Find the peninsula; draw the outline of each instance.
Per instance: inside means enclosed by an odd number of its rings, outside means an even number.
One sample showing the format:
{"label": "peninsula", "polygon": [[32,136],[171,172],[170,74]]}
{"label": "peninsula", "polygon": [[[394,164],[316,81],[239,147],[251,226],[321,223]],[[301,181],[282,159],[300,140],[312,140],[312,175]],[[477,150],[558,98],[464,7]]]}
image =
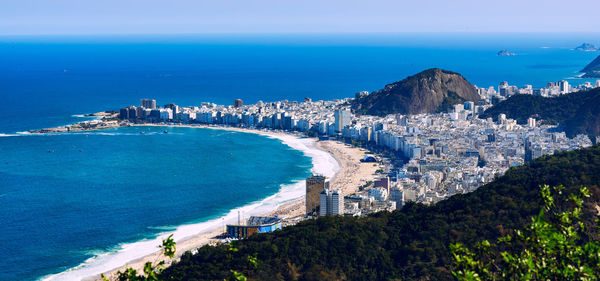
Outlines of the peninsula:
{"label": "peninsula", "polygon": [[[335,211],[328,212],[353,217],[361,217],[382,211],[390,211],[417,203],[432,204],[445,200],[454,195],[470,193],[487,184],[513,167],[521,166],[545,155],[592,146],[597,137],[583,134],[566,136],[556,124],[545,122],[546,116],[528,117],[526,123],[519,123],[501,112],[494,118],[478,118],[483,113],[494,108],[494,105],[515,96],[568,96],[572,93],[588,91],[600,86],[600,82],[573,86],[564,81],[550,83],[546,88],[534,89],[530,86],[518,88],[503,81],[497,88],[476,88],[458,73],[439,69],[431,69],[387,86],[379,91],[358,93],[355,98],[325,101],[306,98],[300,102],[287,100],[246,104],[240,99],[234,100],[231,106],[205,102],[195,106],[179,106],[171,102],[160,107],[154,99],[141,99],[139,106],[122,107],[118,112],[95,114],[98,119],[60,127],[34,131],[32,133],[77,132],[130,126],[164,126],[167,133],[168,126],[184,126],[242,131],[276,136],[280,134],[311,137],[307,142],[319,141],[313,145],[334,155],[342,170],[321,186],[326,198],[334,191],[338,192]],[[279,216],[284,225],[294,225],[317,216],[331,214],[308,212],[308,186],[306,196],[283,205],[272,213],[259,215]],[[181,241],[181,248],[195,253],[206,243],[225,243],[238,238],[235,231],[223,233],[222,229],[212,229]],[[157,259],[157,254],[126,264],[141,270],[145,261]],[[379,105],[388,112],[369,111]],[[394,97],[398,98],[390,108],[384,108]],[[183,263],[189,258],[188,254],[181,257]],[[116,277],[114,270],[106,276]]]}
{"label": "peninsula", "polygon": [[[455,194],[470,192],[512,167],[521,165],[541,156],[560,151],[590,146],[598,137],[593,134],[579,134],[585,131],[575,131],[566,135],[559,126],[546,115],[531,113],[525,122],[512,119],[510,115],[500,112],[490,118],[478,118],[483,112],[493,112],[494,105],[515,96],[569,97],[568,93],[583,92],[600,86],[600,81],[593,85],[589,83],[573,86],[565,81],[550,83],[546,88],[534,89],[530,86],[518,88],[503,81],[497,88],[476,88],[459,74],[439,69],[431,69],[387,86],[382,90],[373,93],[361,92],[354,98],[326,101],[305,98],[303,102],[293,101],[258,102],[254,104],[245,104],[238,98],[230,106],[204,102],[197,106],[179,106],[173,103],[158,106],[155,99],[142,99],[139,106],[122,107],[118,113],[108,115],[98,120],[88,121],[68,126],[68,132],[143,125],[220,127],[296,133],[325,140],[333,139],[366,149],[387,159],[388,165],[378,172],[383,176],[388,177],[404,190],[402,200],[392,196],[390,190],[382,191],[374,182],[362,188],[363,196],[376,198],[378,209],[391,209],[390,199],[398,207],[408,201],[435,203]],[[370,212],[360,208],[345,208],[349,215],[356,215]],[[63,127],[32,132],[63,132]]]}
{"label": "peninsula", "polygon": [[599,56],[591,62],[583,69],[579,72],[581,72],[585,74],[581,77],[584,78],[600,78],[600,56]]}

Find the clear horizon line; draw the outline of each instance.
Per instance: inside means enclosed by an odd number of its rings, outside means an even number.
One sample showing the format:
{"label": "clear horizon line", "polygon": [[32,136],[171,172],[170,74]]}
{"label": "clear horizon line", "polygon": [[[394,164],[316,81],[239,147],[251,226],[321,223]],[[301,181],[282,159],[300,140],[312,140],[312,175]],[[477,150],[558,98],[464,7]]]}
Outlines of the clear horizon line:
{"label": "clear horizon line", "polygon": [[245,32],[180,32],[168,33],[124,32],[120,33],[116,32],[80,33],[51,32],[45,33],[0,33],[0,37],[20,37],[43,36],[214,36],[233,35],[242,36],[265,35],[373,35],[396,34],[408,34],[412,35],[425,34],[516,34],[514,35],[523,34],[523,35],[530,34],[591,34],[600,34],[600,31],[467,31],[463,30],[447,31],[430,31],[362,31],[358,32],[348,31],[271,31]]}

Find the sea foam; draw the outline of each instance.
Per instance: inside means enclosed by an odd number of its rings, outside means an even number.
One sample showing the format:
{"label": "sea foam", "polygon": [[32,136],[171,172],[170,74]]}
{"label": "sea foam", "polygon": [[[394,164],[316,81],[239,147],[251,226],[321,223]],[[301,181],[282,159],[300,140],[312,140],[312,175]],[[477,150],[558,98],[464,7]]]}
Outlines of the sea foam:
{"label": "sea foam", "polygon": [[[137,242],[120,244],[111,250],[99,253],[77,266],[61,273],[45,276],[41,280],[79,280],[86,279],[123,266],[129,262],[139,259],[154,253],[158,250],[157,246],[169,235],[173,233],[173,238],[178,242],[186,240],[194,236],[210,232],[223,227],[223,225],[237,222],[238,212],[243,213],[245,217],[260,215],[274,211],[282,204],[296,200],[304,196],[305,188],[305,181],[304,180],[281,186],[279,192],[262,200],[231,210],[226,214],[218,218],[199,223],[187,224],[176,227],[174,231],[165,232],[152,239],[145,239]],[[335,158],[329,153],[317,148],[313,139],[304,138],[281,134],[270,134],[265,132],[260,134],[278,139],[291,148],[301,151],[307,156],[311,158],[313,172],[332,178],[341,168]],[[164,227],[168,229],[169,225]]]}
{"label": "sea foam", "polygon": [[0,133],[0,137],[6,137],[19,136],[16,134],[4,134]]}

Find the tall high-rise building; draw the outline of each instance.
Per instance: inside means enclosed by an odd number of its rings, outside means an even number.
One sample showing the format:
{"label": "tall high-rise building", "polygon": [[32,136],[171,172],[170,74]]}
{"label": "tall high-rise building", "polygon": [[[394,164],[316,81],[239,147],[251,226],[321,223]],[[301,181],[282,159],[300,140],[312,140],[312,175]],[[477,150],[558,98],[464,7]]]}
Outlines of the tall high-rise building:
{"label": "tall high-rise building", "polygon": [[136,110],[136,117],[142,119],[144,119],[146,117],[145,110],[143,107],[138,107]]}
{"label": "tall high-rise building", "polygon": [[172,114],[174,115],[178,113],[179,113],[179,108],[176,104],[172,103],[164,105],[165,110],[166,109],[170,109],[172,110]]}
{"label": "tall high-rise building", "polygon": [[156,100],[152,99],[141,99],[140,103],[141,105],[141,107],[143,107],[147,109],[156,109]]}
{"label": "tall high-rise building", "polygon": [[326,189],[320,192],[320,205],[319,216],[336,215],[344,215],[344,198],[342,190],[334,190]]}
{"label": "tall high-rise building", "polygon": [[234,102],[234,107],[237,108],[242,107],[243,105],[243,101],[240,99],[235,99]]}
{"label": "tall high-rise building", "polygon": [[320,199],[319,216],[325,216],[331,211],[329,205],[329,211],[328,208],[328,202],[330,199],[330,191],[326,189],[327,190],[322,190],[320,193]]}
{"label": "tall high-rise building", "polygon": [[529,163],[534,159],[533,155],[532,142],[531,142],[528,137],[525,141],[524,146],[525,155],[524,156],[524,161],[525,163]]}
{"label": "tall high-rise building", "polygon": [[570,87],[568,81],[562,80],[559,83],[560,91],[562,94],[566,94],[569,93],[570,89]]}
{"label": "tall high-rise building", "polygon": [[528,126],[532,128],[536,126],[536,122],[535,118],[528,118]]}
{"label": "tall high-rise building", "polygon": [[313,175],[306,179],[306,215],[312,215],[319,212],[320,200],[320,193],[325,189],[329,189],[329,181],[327,181],[326,177],[321,175]]}
{"label": "tall high-rise building", "polygon": [[137,108],[135,106],[132,106],[128,107],[128,114],[129,119],[136,119],[137,117]]}
{"label": "tall high-rise building", "polygon": [[129,118],[129,113],[128,108],[121,108],[120,110],[119,119],[124,120],[130,119]]}
{"label": "tall high-rise building", "polygon": [[402,189],[398,189],[394,188],[396,189],[391,189],[390,196],[390,201],[396,202],[396,206],[397,208],[401,208],[404,204],[404,193]]}
{"label": "tall high-rise building", "polygon": [[335,119],[335,129],[337,133],[342,132],[342,129],[346,126],[351,124],[352,116],[351,112],[347,110],[337,110],[334,115]]}
{"label": "tall high-rise building", "polygon": [[388,193],[389,195],[390,189],[390,182],[389,177],[386,176],[375,180],[374,183],[374,188],[380,187],[385,189]]}
{"label": "tall high-rise building", "polygon": [[464,108],[465,110],[469,110],[473,111],[475,107],[475,106],[474,102],[470,101],[466,101],[465,103],[464,101]]}
{"label": "tall high-rise building", "polygon": [[331,208],[330,206],[331,211],[331,215],[344,215],[344,196],[342,191],[340,190],[333,190],[331,194]]}
{"label": "tall high-rise building", "polygon": [[120,110],[119,118],[123,120],[136,119],[137,115],[137,108],[134,106],[128,106],[130,107],[122,108]]}

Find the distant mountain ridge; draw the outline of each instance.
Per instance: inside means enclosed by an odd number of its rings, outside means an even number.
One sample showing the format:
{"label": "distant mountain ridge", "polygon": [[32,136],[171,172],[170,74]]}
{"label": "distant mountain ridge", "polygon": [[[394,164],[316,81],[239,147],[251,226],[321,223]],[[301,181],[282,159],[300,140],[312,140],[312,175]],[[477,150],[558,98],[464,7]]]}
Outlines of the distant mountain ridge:
{"label": "distant mountain ridge", "polygon": [[552,98],[545,98],[540,96],[524,95],[515,95],[486,110],[479,118],[486,118],[490,117],[495,118],[502,113],[522,124],[526,123],[529,117],[541,119],[550,124],[560,124],[559,129],[563,130],[569,137],[573,137],[579,134],[585,134],[593,136],[600,136],[600,88],[587,91],[573,93]]}
{"label": "distant mountain ridge", "polygon": [[600,78],[600,56],[599,56],[595,59],[582,70],[580,71],[584,73],[586,73],[581,77],[586,78]]}
{"label": "distant mountain ridge", "polygon": [[595,46],[591,44],[587,43],[583,43],[583,44],[575,48],[575,50],[582,51],[598,51],[598,48]]}
{"label": "distant mountain ridge", "polygon": [[376,115],[380,116],[397,113],[402,114],[413,114],[432,113],[444,111],[450,108],[455,104],[462,103],[466,101],[478,101],[480,97],[475,87],[470,83],[460,74],[453,72],[436,68],[432,68],[424,71],[400,81],[389,84],[382,89],[369,94],[358,97],[352,102],[352,108],[355,113],[359,114]]}

